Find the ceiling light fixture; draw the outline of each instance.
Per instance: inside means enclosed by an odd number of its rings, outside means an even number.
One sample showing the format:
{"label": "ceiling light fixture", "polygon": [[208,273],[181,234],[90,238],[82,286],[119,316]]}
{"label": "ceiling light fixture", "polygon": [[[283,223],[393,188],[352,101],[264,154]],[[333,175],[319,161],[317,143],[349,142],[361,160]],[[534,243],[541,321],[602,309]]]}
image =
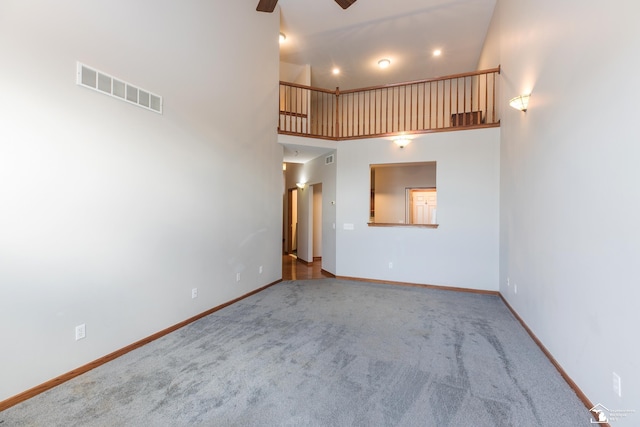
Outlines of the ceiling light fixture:
{"label": "ceiling light fixture", "polygon": [[336,67],[332,69],[332,74],[336,75],[340,74],[340,69]]}
{"label": "ceiling light fixture", "polygon": [[385,58],[386,59],[380,59],[378,62],[378,66],[382,69],[384,69],[390,66],[391,62],[390,60]]}
{"label": "ceiling light fixture", "polygon": [[279,43],[283,43],[286,39],[287,38],[285,34],[282,32],[280,32],[279,35]]}
{"label": "ceiling light fixture", "polygon": [[435,49],[433,52],[433,56],[440,56],[442,53],[441,49]]}
{"label": "ceiling light fixture", "polygon": [[509,105],[513,108],[523,112],[526,112],[527,110],[530,97],[530,94],[523,94],[513,98],[509,101]]}

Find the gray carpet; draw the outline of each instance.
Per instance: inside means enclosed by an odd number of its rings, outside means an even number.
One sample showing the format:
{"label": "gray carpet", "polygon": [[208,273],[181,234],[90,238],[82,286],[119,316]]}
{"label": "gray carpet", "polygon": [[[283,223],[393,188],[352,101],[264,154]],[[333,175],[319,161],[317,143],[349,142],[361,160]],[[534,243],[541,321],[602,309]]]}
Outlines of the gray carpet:
{"label": "gray carpet", "polygon": [[326,279],[320,280],[283,282],[217,312],[122,357],[0,413],[0,426],[477,426],[591,426],[588,411],[497,296]]}

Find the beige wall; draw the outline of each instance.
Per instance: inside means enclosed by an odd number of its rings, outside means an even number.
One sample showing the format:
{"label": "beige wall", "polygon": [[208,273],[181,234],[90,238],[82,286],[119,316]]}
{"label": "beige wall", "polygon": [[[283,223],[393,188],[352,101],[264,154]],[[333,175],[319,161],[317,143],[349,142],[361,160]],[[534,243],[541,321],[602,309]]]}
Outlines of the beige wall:
{"label": "beige wall", "polygon": [[[500,128],[491,128],[456,132],[440,132],[415,136],[411,143],[402,149],[386,138],[340,141],[338,145],[337,192],[337,275],[343,276],[424,284],[454,286],[475,289],[497,290],[498,286],[499,148]],[[370,194],[370,165],[384,163],[408,163],[413,162],[437,162],[438,212],[439,228],[391,227],[368,227]]]}
{"label": "beige wall", "polygon": [[[500,251],[500,291],[592,403],[600,403],[608,408],[637,410],[634,414],[615,422],[615,426],[636,426],[640,421],[640,371],[638,363],[637,326],[640,322],[637,257],[640,253],[640,229],[637,214],[640,209],[640,170],[637,166],[640,150],[637,116],[640,88],[632,72],[640,67],[640,28],[637,24],[638,4],[631,0],[623,0],[612,3],[572,0],[562,1],[544,0],[533,2],[499,0],[480,64],[499,62],[502,66],[502,85]],[[524,113],[508,108],[507,103],[511,97],[528,92],[532,93],[528,111]],[[613,371],[622,378],[622,396],[614,393],[612,383]]]}
{"label": "beige wall", "polygon": [[[221,15],[217,2],[186,1],[64,0],[54,2],[3,0],[0,10],[0,118],[0,197],[2,204],[0,211],[0,323],[2,327],[0,363],[0,401],[22,392],[202,312],[281,278],[281,241],[282,147],[276,143],[276,116],[278,85],[278,14],[256,14],[254,3],[229,2]],[[164,111],[161,115],[76,85],[76,60],[164,96]],[[75,325],[86,324],[86,339],[74,340]],[[221,68],[219,58],[234,58]],[[198,288],[198,298],[191,299],[191,288]]]}

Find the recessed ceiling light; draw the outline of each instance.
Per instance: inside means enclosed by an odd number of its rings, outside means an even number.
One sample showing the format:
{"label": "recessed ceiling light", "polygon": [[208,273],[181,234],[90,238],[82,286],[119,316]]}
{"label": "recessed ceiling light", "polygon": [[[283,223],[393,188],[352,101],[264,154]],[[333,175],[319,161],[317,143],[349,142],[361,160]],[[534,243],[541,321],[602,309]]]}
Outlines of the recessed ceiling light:
{"label": "recessed ceiling light", "polygon": [[442,53],[441,49],[435,49],[433,52],[433,56],[440,56]]}
{"label": "recessed ceiling light", "polygon": [[286,35],[284,33],[280,32],[279,35],[279,42],[281,43],[285,41],[286,39]]}
{"label": "recessed ceiling light", "polygon": [[392,62],[388,59],[382,59],[378,61],[378,66],[382,69],[389,67],[389,66],[391,63]]}
{"label": "recessed ceiling light", "polygon": [[340,73],[340,69],[336,67],[332,69],[332,73],[335,75],[341,74]]}

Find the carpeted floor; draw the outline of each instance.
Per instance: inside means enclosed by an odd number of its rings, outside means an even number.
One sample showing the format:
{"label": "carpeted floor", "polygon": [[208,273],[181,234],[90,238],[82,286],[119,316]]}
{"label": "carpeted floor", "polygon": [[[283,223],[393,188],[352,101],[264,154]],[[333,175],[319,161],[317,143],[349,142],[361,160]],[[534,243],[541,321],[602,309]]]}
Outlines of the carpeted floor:
{"label": "carpeted floor", "polygon": [[589,412],[497,296],[355,282],[333,279],[282,282],[42,394],[0,413],[0,426],[460,426],[591,426]]}

